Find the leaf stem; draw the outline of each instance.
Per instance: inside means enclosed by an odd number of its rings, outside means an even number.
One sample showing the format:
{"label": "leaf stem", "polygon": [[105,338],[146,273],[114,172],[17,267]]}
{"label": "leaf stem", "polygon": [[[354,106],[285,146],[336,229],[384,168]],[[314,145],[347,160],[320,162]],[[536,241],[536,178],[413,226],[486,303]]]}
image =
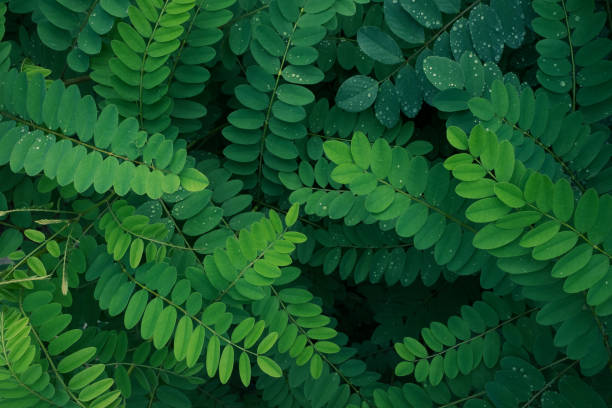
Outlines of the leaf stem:
{"label": "leaf stem", "polygon": [[195,316],[189,313],[187,310],[143,284],[138,281],[129,273],[127,271],[123,264],[119,263],[123,272],[128,278],[130,280],[138,286],[169,305],[175,308],[204,328],[220,339],[238,349],[254,356],[258,356],[258,354],[235,343],[234,343],[228,338],[220,334]]}
{"label": "leaf stem", "polygon": [[420,47],[415,51],[403,62],[393,71],[378,82],[380,84],[384,82],[400,71],[404,66],[408,65],[411,60],[416,57],[424,50],[430,45],[441,35],[448,29],[458,20],[463,17],[466,13],[472,9],[482,1],[480,0],[476,0],[456,15],[439,30]]}
{"label": "leaf stem", "polygon": [[285,49],[281,61],[279,70],[276,76],[275,82],[267,109],[264,121],[262,135],[260,142],[259,155],[258,154],[259,159],[257,177],[257,187],[258,185],[257,198],[259,199],[262,192],[261,183],[263,168],[263,156],[266,136],[269,126],[269,122],[273,104],[276,97],[276,93],[280,83],[280,81],[293,36],[298,26],[299,21],[305,10],[301,7],[299,14],[288,37]]}
{"label": "leaf stem", "polygon": [[30,393],[38,398],[42,401],[55,406],[61,406],[53,401],[48,399],[31,388],[20,379],[18,374],[14,370],[9,356],[7,352],[7,342],[4,335],[5,329],[5,311],[0,311],[0,347],[3,355],[3,359],[10,372],[12,376],[19,385]]}
{"label": "leaf stem", "polygon": [[569,18],[566,6],[565,0],[561,0],[561,4],[563,9],[564,15],[564,19],[565,25],[567,32],[568,43],[570,52],[570,59],[572,71],[572,92],[571,96],[572,100],[572,111],[576,111],[576,67],[574,55],[574,48],[572,42],[572,36],[569,22]]}
{"label": "leaf stem", "polygon": [[49,366],[54,373],[58,381],[62,386],[66,392],[70,397],[79,407],[86,408],[86,406],[74,395],[70,389],[65,383],[56,366],[48,352],[43,342],[40,338],[36,330],[30,322],[28,317],[23,309],[22,298],[20,295],[19,302],[19,309],[24,318],[28,319],[28,323],[31,328],[31,332],[36,339],[45,357],[49,364]]}

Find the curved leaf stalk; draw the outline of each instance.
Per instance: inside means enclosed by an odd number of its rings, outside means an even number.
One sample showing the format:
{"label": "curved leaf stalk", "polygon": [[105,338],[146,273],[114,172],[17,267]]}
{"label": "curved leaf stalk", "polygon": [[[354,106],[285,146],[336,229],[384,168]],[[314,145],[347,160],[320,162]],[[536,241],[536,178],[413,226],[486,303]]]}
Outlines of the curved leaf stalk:
{"label": "curved leaf stalk", "polygon": [[145,65],[148,55],[148,51],[150,47],[153,42],[155,34],[160,24],[160,20],[165,15],[166,9],[168,5],[171,0],[164,0],[163,6],[157,16],[152,32],[147,41],[144,52],[143,51],[142,61],[140,69],[138,90],[139,94],[138,103],[138,116],[140,128],[144,128],[143,105],[143,93],[144,87],[143,83],[144,77],[144,69]]}
{"label": "curved leaf stalk", "polygon": [[0,350],[2,353],[2,357],[12,376],[19,384],[22,388],[26,389],[29,393],[35,396],[42,401],[54,406],[61,406],[53,401],[48,399],[34,390],[22,381],[19,376],[15,371],[12,364],[7,351],[7,341],[5,337],[5,311],[0,309]]}
{"label": "curved leaf stalk", "polygon": [[257,357],[259,354],[232,342],[230,339],[220,334],[211,327],[207,325],[194,315],[190,314],[187,310],[173,302],[173,301],[161,295],[138,281],[128,272],[124,265],[120,264],[122,271],[128,278],[131,281],[140,288],[145,290],[153,296],[160,299],[165,303],[179,311],[193,320],[196,324],[201,326],[215,336],[229,344],[233,347],[239,350]]}
{"label": "curved leaf stalk", "polygon": [[[263,167],[263,156],[265,145],[265,140],[269,125],[270,116],[272,112],[272,106],[276,98],[278,89],[287,57],[291,44],[292,38],[298,26],[300,20],[305,10],[301,7],[296,21],[293,25],[292,30],[288,37],[285,49],[281,58],[280,67],[276,77],[274,86],[271,93],[270,100],[268,104],[263,125],[263,130],[260,142],[257,176],[257,186],[261,186]],[[258,187],[256,198],[259,199],[262,193],[262,189]]]}
{"label": "curved leaf stalk", "polygon": [[366,400],[365,396],[360,392],[359,388],[350,381],[341,371],[337,366],[330,361],[324,353],[320,353],[314,346],[315,344],[312,340],[307,334],[305,330],[299,325],[292,315],[292,314],[287,311],[287,305],[281,300],[278,292],[274,286],[271,286],[272,293],[279,299],[279,304],[282,309],[286,311],[289,319],[298,329],[299,333],[305,336],[309,345],[313,347],[314,350],[321,358],[333,371],[337,373],[342,380],[348,385],[353,392],[359,396],[361,400]]}
{"label": "curved leaf stalk", "polygon": [[[137,238],[154,243],[158,245],[165,246],[169,248],[180,250],[193,250],[191,247],[176,245],[169,242],[163,241],[153,238],[147,236],[133,231],[125,227],[123,223],[117,217],[111,206],[107,204],[107,210],[121,230]],[[177,230],[181,231],[180,230],[177,226]]]}
{"label": "curved leaf stalk", "polygon": [[[94,0],[89,7],[86,12],[82,22],[78,29],[78,33],[74,37],[74,39],[69,49],[73,49],[77,44],[78,36],[86,26],[89,21],[89,19],[95,8],[99,2],[99,0]],[[64,80],[64,82],[67,85],[80,82],[80,79],[86,76],[81,77]],[[68,63],[66,63],[59,77],[63,78],[65,74],[68,67]]]}
{"label": "curved leaf stalk", "polygon": [[392,77],[400,71],[403,67],[407,65],[415,58],[424,50],[426,49],[437,40],[437,38],[453,26],[453,24],[461,18],[476,6],[481,3],[482,0],[477,0],[471,3],[458,13],[448,22],[440,29],[420,47],[415,51],[408,56],[404,62],[403,62],[395,69],[389,74],[382,79],[378,81],[379,85]]}
{"label": "curved leaf stalk", "polygon": [[[43,353],[45,357],[59,384],[63,387],[65,391],[70,397],[78,407],[87,408],[72,391],[67,385],[64,381],[51,357],[45,346],[43,342],[40,338],[35,328],[31,324],[30,326],[31,332],[36,339],[40,349]],[[23,309],[22,298],[20,298],[19,304],[19,308],[21,315],[29,321],[28,317]]]}
{"label": "curved leaf stalk", "polygon": [[579,189],[583,194],[586,190],[585,186],[582,184],[576,175],[565,161],[553,151],[551,147],[544,144],[529,131],[522,129],[515,124],[510,123],[506,118],[501,118],[502,122],[510,125],[516,130],[520,132],[525,136],[531,139],[534,143],[540,147],[550,155],[556,162],[560,164],[564,172]]}
{"label": "curved leaf stalk", "polygon": [[[53,135],[62,139],[67,140],[77,145],[80,145],[93,151],[96,151],[106,156],[108,156],[125,161],[131,162],[137,165],[144,165],[148,167],[152,170],[156,170],[152,164],[148,164],[137,160],[133,160],[125,156],[119,155],[107,150],[98,147],[92,144],[87,143],[75,138],[66,135],[61,132],[53,130],[29,120],[23,119],[4,111],[0,111],[0,114],[8,119],[32,128]],[[168,172],[164,169],[159,171]]]}
{"label": "curved leaf stalk", "polygon": [[574,361],[561,371],[554,377],[546,383],[544,387],[539,390],[521,407],[523,408],[527,408],[544,392],[556,381],[560,378],[568,371],[574,367],[579,361]]}
{"label": "curved leaf stalk", "polygon": [[572,106],[571,105],[572,111],[576,111],[576,89],[577,85],[576,76],[576,66],[574,58],[574,47],[572,43],[572,37],[571,30],[569,22],[569,18],[566,6],[566,0],[561,0],[560,2],[563,9],[564,15],[564,22],[567,32],[568,43],[569,47],[571,68],[572,78],[572,90],[571,94]]}
{"label": "curved leaf stalk", "polygon": [[485,337],[488,333],[496,331],[504,326],[513,322],[521,318],[539,310],[541,308],[534,307],[500,323],[499,324],[484,331],[483,332],[457,343],[454,345],[444,349],[442,351],[432,354],[430,354],[424,357],[415,359],[414,362],[415,364],[422,360],[428,360],[435,357],[439,355],[443,355],[450,350],[458,348],[465,343],[469,343],[478,338]]}

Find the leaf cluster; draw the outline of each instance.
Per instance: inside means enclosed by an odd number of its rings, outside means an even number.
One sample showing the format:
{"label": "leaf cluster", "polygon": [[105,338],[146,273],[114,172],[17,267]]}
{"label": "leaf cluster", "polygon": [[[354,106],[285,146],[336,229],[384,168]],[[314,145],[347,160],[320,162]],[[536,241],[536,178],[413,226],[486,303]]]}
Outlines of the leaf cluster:
{"label": "leaf cluster", "polygon": [[580,0],[2,0],[0,10],[0,407],[138,408],[142,407],[467,408],[602,408],[612,405],[612,169],[610,137],[612,24],[608,3]]}

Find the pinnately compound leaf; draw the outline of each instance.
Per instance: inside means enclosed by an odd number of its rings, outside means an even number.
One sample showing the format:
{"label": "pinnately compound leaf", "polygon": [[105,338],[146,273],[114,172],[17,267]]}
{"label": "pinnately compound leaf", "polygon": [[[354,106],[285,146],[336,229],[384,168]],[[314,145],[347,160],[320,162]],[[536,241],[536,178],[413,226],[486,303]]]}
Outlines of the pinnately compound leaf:
{"label": "pinnately compound leaf", "polygon": [[349,112],[360,112],[371,106],[374,102],[378,93],[378,82],[369,77],[361,75],[356,75],[346,80],[340,87],[336,95],[336,102],[339,107]]}
{"label": "pinnately compound leaf", "polygon": [[609,339],[603,333],[611,317],[612,175],[609,123],[612,112],[612,43],[605,2],[582,1],[456,0],[99,0],[0,1],[0,407],[76,406],[95,408],[143,406],[185,408],[204,406],[352,407],[608,407]]}

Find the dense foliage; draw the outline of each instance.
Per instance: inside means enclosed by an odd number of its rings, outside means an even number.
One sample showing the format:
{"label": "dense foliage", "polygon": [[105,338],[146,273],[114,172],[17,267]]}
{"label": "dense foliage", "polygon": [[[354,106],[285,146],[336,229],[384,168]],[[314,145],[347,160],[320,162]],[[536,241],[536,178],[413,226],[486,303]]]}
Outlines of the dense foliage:
{"label": "dense foliage", "polygon": [[353,407],[405,408],[462,407],[604,408],[612,405],[612,167],[609,123],[612,115],[612,18],[607,0],[193,0],[1,0],[0,11],[0,407],[177,407]]}

